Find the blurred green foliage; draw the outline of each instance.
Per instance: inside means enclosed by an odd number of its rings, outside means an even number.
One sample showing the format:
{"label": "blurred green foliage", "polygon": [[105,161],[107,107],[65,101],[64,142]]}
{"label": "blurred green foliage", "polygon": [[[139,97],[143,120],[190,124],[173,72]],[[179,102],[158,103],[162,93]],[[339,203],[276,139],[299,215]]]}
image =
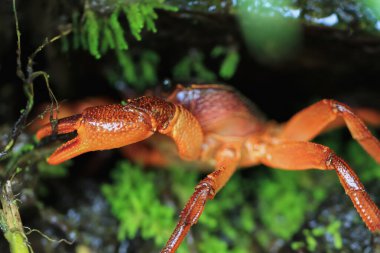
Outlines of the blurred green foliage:
{"label": "blurred green foliage", "polygon": [[[150,50],[143,51],[139,56],[134,57],[139,59],[137,63],[127,51],[128,44],[126,39],[128,32],[139,42],[142,38],[142,33],[144,29],[153,32],[157,32],[155,21],[158,17],[155,10],[160,9],[170,11],[177,11],[176,7],[166,4],[164,0],[136,1],[124,1],[126,0],[107,3],[108,14],[91,7],[91,4],[86,4],[82,17],[78,12],[74,12],[72,16],[72,26],[73,36],[72,47],[75,49],[81,48],[87,51],[98,60],[109,51],[114,51],[118,61],[122,75],[122,79],[132,86],[142,89],[152,84],[156,83],[156,67],[159,61],[159,56]],[[66,51],[70,48],[70,44],[65,39],[63,46]],[[125,29],[123,17],[125,17],[129,25],[129,30]],[[112,76],[116,73],[108,73]]]}
{"label": "blurred green foliage", "polygon": [[301,28],[299,20],[289,15],[284,15],[284,10],[291,10],[294,3],[294,1],[288,0],[284,1],[278,0],[242,0],[238,2],[237,13],[244,38],[245,38],[248,49],[260,60],[264,62],[275,62],[285,60],[294,55],[299,47],[301,35]]}
{"label": "blurred green foliage", "polygon": [[[194,49],[190,51],[190,52],[177,62],[172,71],[173,79],[181,81],[188,81],[190,80],[203,83],[211,82],[215,82],[219,78],[227,80],[233,77],[237,69],[240,59],[240,55],[237,48],[231,47],[226,47],[219,45],[220,46],[215,46],[208,56],[201,51]],[[222,58],[220,66],[217,74],[211,69],[207,67],[206,60],[209,56],[212,58]]]}
{"label": "blurred green foliage", "polygon": [[345,148],[348,157],[353,158],[349,160],[349,161],[353,168],[355,168],[360,177],[361,181],[364,182],[369,182],[373,180],[379,180],[380,178],[380,165],[376,163],[376,161],[368,156],[368,155],[358,143],[354,141],[351,141]]}
{"label": "blurred green foliage", "polygon": [[293,250],[298,250],[306,247],[308,251],[312,252],[316,251],[318,244],[318,237],[321,237],[327,235],[332,237],[333,242],[335,249],[339,250],[342,249],[343,245],[343,240],[341,234],[339,230],[341,226],[341,222],[337,220],[333,220],[329,225],[325,227],[321,226],[311,229],[305,229],[303,230],[303,234],[305,238],[306,246],[304,242],[300,241],[296,241],[291,243],[291,246]]}
{"label": "blurred green foliage", "polygon": [[161,9],[169,11],[177,11],[176,7],[166,4],[164,0],[152,0],[148,1],[115,1],[112,6],[107,7],[113,10],[109,13],[96,12],[88,3],[85,7],[84,13],[82,18],[76,11],[73,15],[73,44],[74,48],[82,47],[90,52],[97,60],[109,50],[124,50],[128,49],[128,44],[125,38],[125,29],[122,24],[120,19],[122,12],[128,21],[130,32],[136,40],[142,40],[141,34],[144,28],[152,32],[157,32],[154,21],[157,19],[156,9]]}
{"label": "blurred green foliage", "polygon": [[[349,133],[347,129],[339,129],[326,133],[321,137],[317,138],[316,142],[318,142],[329,147],[336,153],[344,159],[354,170],[358,175],[360,179],[364,184],[371,181],[380,179],[380,164],[377,164],[375,160],[362,148],[358,142],[352,139],[346,140]],[[379,138],[378,132],[370,128],[370,130],[375,137]],[[348,138],[351,138],[350,134]]]}
{"label": "blurred green foliage", "polygon": [[345,1],[340,0],[324,1],[265,0],[240,0],[234,2],[234,14],[237,15],[247,47],[255,57],[264,63],[276,63],[280,61],[285,61],[290,58],[295,57],[300,50],[302,37],[302,26],[332,27],[336,30],[351,31],[355,30],[367,33],[379,34],[380,28],[380,1],[375,0]]}
{"label": "blurred green foliage", "polygon": [[380,1],[374,0],[362,0],[362,2],[365,6],[369,8],[369,9],[372,13],[371,14],[375,16],[376,19],[379,20],[380,18]]}
{"label": "blurred green foliage", "polygon": [[[85,6],[82,16],[77,12],[73,12],[72,19],[72,26],[73,36],[72,43],[69,43],[68,39],[64,37],[63,44],[64,50],[69,50],[70,46],[74,49],[81,48],[88,51],[93,56],[97,59],[99,59],[110,51],[114,52],[120,66],[106,69],[106,73],[110,83],[114,84],[122,80],[127,86],[131,86],[137,89],[142,90],[157,83],[157,70],[160,60],[160,56],[153,51],[144,49],[135,51],[127,50],[129,46],[126,39],[129,33],[138,41],[142,40],[142,33],[144,29],[155,33],[157,30],[154,22],[158,17],[156,13],[157,8],[169,11],[177,11],[177,8],[167,3],[163,0],[154,0],[152,1],[105,1],[101,7],[95,8],[89,0]],[[233,46],[226,47],[222,46],[216,46],[211,53],[206,55],[198,50],[194,49],[177,62],[172,70],[173,79],[177,81],[213,82],[217,81],[218,77],[226,80],[232,78],[236,71],[240,58],[238,50]],[[208,68],[205,62],[209,57],[221,59],[220,67],[217,72]],[[123,25],[126,20],[130,26],[127,30]]]}
{"label": "blurred green foliage", "polygon": [[37,168],[40,176],[47,178],[52,178],[63,177],[67,176],[68,172],[68,166],[69,168],[72,164],[72,161],[68,161],[57,165],[51,165],[49,164],[45,161],[41,161],[37,163]]}
{"label": "blurred green foliage", "polygon": [[223,78],[224,79],[228,79],[232,78],[235,73],[238,66],[238,64],[240,60],[240,56],[236,48],[228,48],[221,46],[215,46],[211,53],[211,56],[215,58],[218,57],[225,55],[225,57],[222,62],[219,71],[219,76]]}
{"label": "blurred green foliage", "polygon": [[205,83],[215,81],[217,76],[210,70],[205,66],[204,59],[205,57],[203,53],[197,50],[192,50],[189,54],[182,58],[174,67],[172,71],[173,78],[176,80],[192,80]]}
{"label": "blurred green foliage", "polygon": [[137,90],[142,90],[148,87],[151,87],[158,83],[157,76],[157,70],[160,59],[159,55],[153,51],[149,50],[142,50],[137,57],[133,57],[128,51],[117,51],[116,53],[120,66],[118,69],[113,66],[106,67],[106,75],[108,79],[111,84],[116,85],[120,80],[124,80],[127,84],[131,84]]}

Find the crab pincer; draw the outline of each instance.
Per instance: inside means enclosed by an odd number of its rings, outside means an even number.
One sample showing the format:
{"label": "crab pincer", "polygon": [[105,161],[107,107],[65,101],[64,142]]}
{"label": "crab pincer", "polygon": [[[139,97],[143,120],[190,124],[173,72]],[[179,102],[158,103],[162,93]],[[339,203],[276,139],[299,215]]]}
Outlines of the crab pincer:
{"label": "crab pincer", "polygon": [[[59,120],[56,129],[56,134],[66,134],[72,132],[76,132],[77,136],[60,146],[47,160],[49,164],[58,164],[81,154],[91,151],[111,149],[117,148],[141,141],[149,137],[157,132],[167,135],[173,139],[177,145],[178,150],[181,157],[189,159],[195,159],[199,154],[203,136],[198,122],[192,117],[188,111],[181,107],[157,98],[151,97],[143,97],[131,100],[125,105],[118,104],[90,107],[85,109],[82,113],[68,117]],[[36,135],[39,140],[54,133],[51,124],[47,124],[40,129]],[[185,134],[181,130],[190,123],[193,123],[194,127]],[[192,140],[191,144],[187,144]]]}
{"label": "crab pincer", "polygon": [[[40,140],[48,136],[55,134],[65,134],[77,131],[79,129],[80,123],[82,119],[82,114],[78,114],[72,116],[61,119],[59,119],[57,124],[55,127],[50,123],[43,126],[36,134],[37,139]],[[49,157],[47,161],[51,164],[59,164],[63,159],[66,160],[71,158],[69,157],[74,157],[75,155],[67,155],[71,150],[75,150],[79,145],[80,140],[79,135],[68,141],[62,145]],[[66,153],[66,158],[62,155]],[[87,151],[76,154],[78,155]]]}

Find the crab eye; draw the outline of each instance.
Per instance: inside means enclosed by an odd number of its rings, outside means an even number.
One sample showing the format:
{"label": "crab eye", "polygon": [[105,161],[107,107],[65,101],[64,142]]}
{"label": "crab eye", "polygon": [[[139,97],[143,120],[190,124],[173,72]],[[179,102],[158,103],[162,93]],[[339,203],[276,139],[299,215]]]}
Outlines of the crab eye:
{"label": "crab eye", "polygon": [[174,87],[171,80],[169,78],[165,78],[167,79],[164,79],[161,85],[161,88],[163,92],[167,93],[172,92]]}
{"label": "crab eye", "polygon": [[174,85],[173,84],[171,79],[167,78],[165,78],[161,83],[154,88],[154,89],[150,91],[153,92],[153,95],[156,96],[163,98],[165,98],[169,96],[175,89],[176,86]]}

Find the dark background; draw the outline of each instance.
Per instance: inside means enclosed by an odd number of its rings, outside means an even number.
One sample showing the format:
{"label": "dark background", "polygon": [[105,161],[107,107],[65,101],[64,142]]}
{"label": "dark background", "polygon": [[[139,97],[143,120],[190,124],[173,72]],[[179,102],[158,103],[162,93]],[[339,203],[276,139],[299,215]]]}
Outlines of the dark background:
{"label": "dark background", "polygon": [[[327,27],[303,25],[301,46],[290,59],[274,63],[261,63],[247,49],[240,32],[240,28],[233,16],[223,13],[210,13],[182,10],[178,13],[160,12],[157,24],[158,33],[144,33],[142,42],[137,42],[132,38],[128,38],[130,49],[136,51],[147,48],[155,50],[161,57],[158,72],[158,81],[169,80],[174,84],[180,80],[172,80],[171,70],[180,57],[186,54],[190,48],[196,48],[206,54],[217,44],[227,43],[232,39],[238,45],[241,59],[234,77],[230,80],[221,80],[217,82],[233,85],[256,104],[270,118],[280,121],[286,120],[297,111],[316,100],[323,98],[335,98],[353,105],[380,107],[380,65],[379,61],[380,51],[380,40],[376,35]],[[103,68],[117,63],[111,53],[99,60],[80,50],[72,50],[68,52],[62,52],[59,40],[38,55],[34,68],[44,70],[49,74],[52,88],[59,101],[79,99],[84,97],[101,96],[105,95],[119,99],[125,98],[107,82]],[[11,9],[11,2],[7,0],[1,8],[0,81],[0,121],[10,123],[15,120],[19,110],[25,105],[21,82],[15,75],[15,39],[13,19]],[[19,4],[19,17],[22,39],[23,61],[45,38],[57,33],[57,23],[62,22],[59,18],[53,19],[55,13],[61,13],[61,20],[66,9],[41,1]],[[47,92],[42,81],[38,79],[35,86],[36,104],[48,100]],[[218,59],[206,59],[206,66],[217,73],[220,61]]]}
{"label": "dark background", "polygon": [[[144,49],[151,49],[160,55],[161,59],[158,70],[159,85],[168,80],[174,85],[179,82],[189,83],[193,80],[174,80],[171,72],[174,65],[193,48],[207,54],[217,45],[228,45],[232,43],[238,47],[241,58],[235,75],[229,80],[217,80],[216,83],[226,83],[235,87],[256,104],[267,117],[280,122],[285,121],[298,111],[316,101],[325,98],[332,98],[345,102],[351,106],[362,106],[380,109],[380,36],[376,34],[357,29],[354,22],[347,29],[314,25],[306,23],[302,23],[302,33],[300,46],[293,56],[280,62],[262,62],[249,52],[241,33],[236,17],[223,10],[209,13],[203,9],[192,9],[180,4],[177,13],[158,11],[159,18],[156,24],[159,33],[144,32],[142,41],[138,42],[130,35],[126,34],[131,52],[137,53]],[[107,54],[98,61],[86,51],[78,50],[62,51],[62,45],[60,41],[51,44],[35,58],[34,70],[45,70],[50,76],[50,84],[58,100],[68,103],[88,97],[105,96],[118,100],[124,99],[128,92],[121,92],[109,83],[105,75],[104,68],[118,65],[113,54]],[[16,39],[11,5],[11,1],[6,0],[0,6],[0,121],[2,126],[12,126],[26,102],[22,87],[22,82],[16,76]],[[46,36],[50,37],[57,34],[59,25],[68,22],[73,6],[80,10],[80,6],[70,1],[58,1],[36,0],[19,2],[18,11],[22,40],[23,62],[39,46]],[[73,169],[68,180],[73,179],[78,186],[73,187],[74,191],[82,187],[82,181],[77,181],[76,176],[80,175],[84,177],[92,176],[98,181],[107,178],[109,171],[104,170],[89,174],[89,168],[93,166],[102,167],[98,159],[88,159],[92,154],[87,154],[75,159],[77,167],[92,161],[82,171]],[[48,93],[42,78],[35,81],[35,105],[49,101]],[[205,64],[210,69],[217,73],[221,59],[206,58]],[[99,152],[100,161],[105,157],[108,163],[112,163],[108,157],[119,156],[115,153]],[[35,213],[31,212],[22,219],[33,224]],[[58,192],[60,187],[48,182],[48,186]],[[68,203],[79,201],[73,192],[73,197]],[[130,92],[131,96],[136,96],[135,92]],[[347,134],[346,139],[351,137]]]}

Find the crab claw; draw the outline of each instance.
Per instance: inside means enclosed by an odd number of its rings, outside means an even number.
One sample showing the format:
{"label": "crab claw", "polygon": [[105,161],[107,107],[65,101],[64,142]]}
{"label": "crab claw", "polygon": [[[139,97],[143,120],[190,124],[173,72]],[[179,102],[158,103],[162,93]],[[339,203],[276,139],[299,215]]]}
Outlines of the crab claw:
{"label": "crab claw", "polygon": [[[57,134],[64,134],[72,132],[78,129],[80,120],[81,120],[82,116],[81,114],[77,114],[72,116],[61,119],[58,120],[56,131]],[[51,124],[50,123],[43,126],[42,126],[36,134],[37,139],[40,140],[45,137],[49,136],[53,134],[53,128]]]}
{"label": "crab claw", "polygon": [[[57,126],[57,134],[63,134],[76,131],[78,136],[61,145],[47,160],[49,164],[58,164],[84,153],[91,151],[117,148],[146,139],[153,134],[151,122],[150,118],[142,111],[132,108],[124,107],[120,105],[108,105],[104,106],[90,107],[83,111],[83,113],[64,118],[59,120]],[[47,124],[40,129],[36,135],[38,139],[54,134],[51,125]]]}
{"label": "crab claw", "polygon": [[[82,153],[86,152],[84,149],[84,145],[81,145],[81,139],[79,135],[65,143],[58,148],[47,160],[49,164],[58,164],[73,157]],[[82,119],[82,114],[78,114],[72,116],[61,119],[59,119],[57,124],[56,131],[57,134],[64,134],[76,131],[80,128],[80,124]],[[45,137],[49,136],[53,134],[53,128],[51,124],[45,124],[36,134],[37,139],[40,140]],[[82,150],[84,152],[79,152]]]}

